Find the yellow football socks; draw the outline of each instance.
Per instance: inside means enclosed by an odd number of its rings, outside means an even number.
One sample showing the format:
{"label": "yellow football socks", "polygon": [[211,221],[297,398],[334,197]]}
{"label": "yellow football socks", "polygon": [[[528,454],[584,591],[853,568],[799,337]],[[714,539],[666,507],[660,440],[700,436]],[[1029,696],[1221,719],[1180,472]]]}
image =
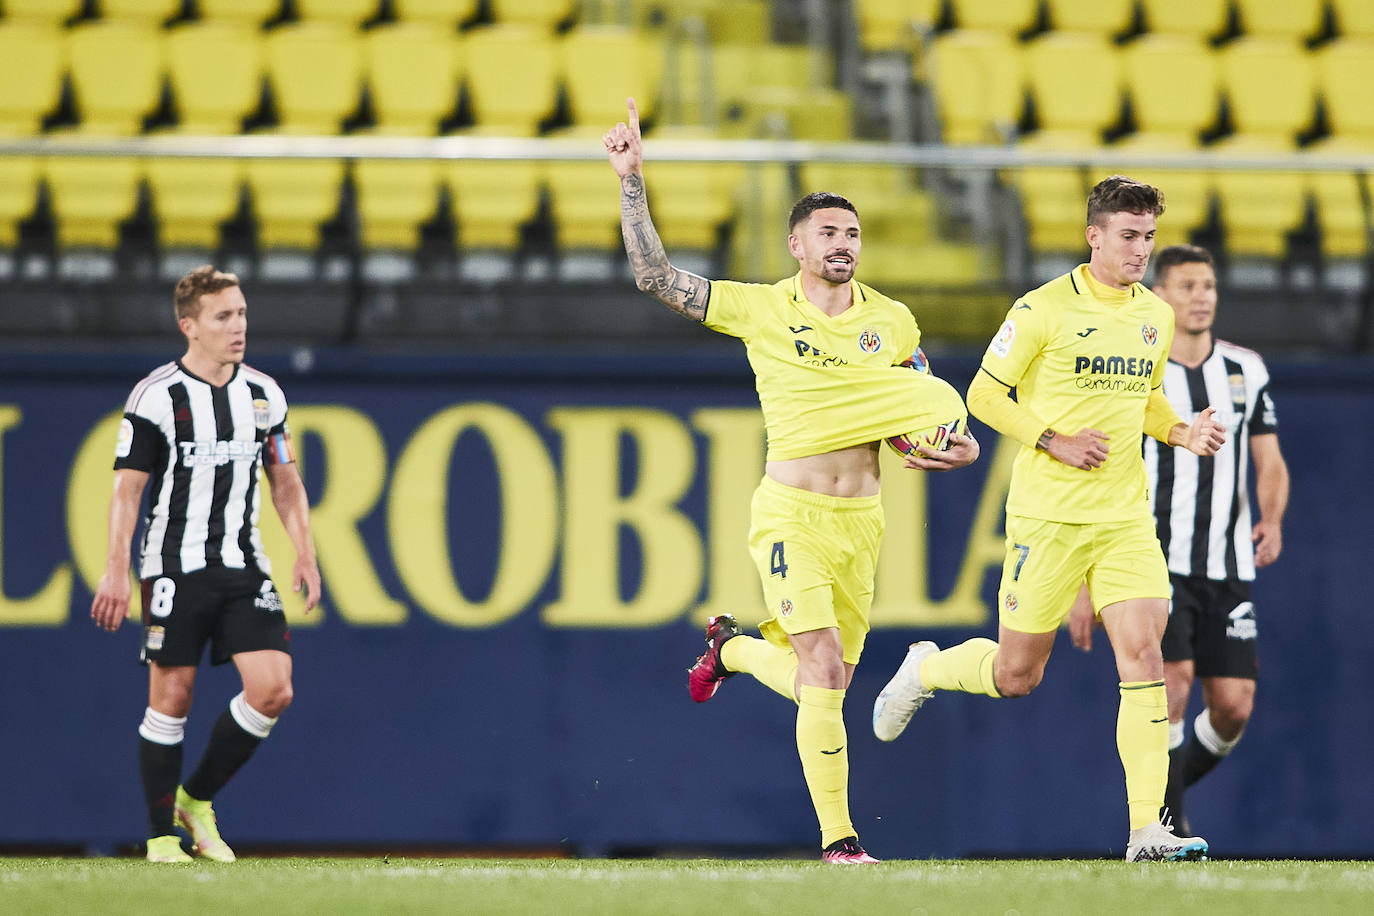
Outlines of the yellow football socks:
{"label": "yellow football socks", "polygon": [[981,637],[971,639],[927,657],[921,665],[920,674],[923,685],[930,689],[959,691],[996,697],[1001,697],[995,685],[993,668],[998,648],[996,641]]}
{"label": "yellow football socks", "polygon": [[800,689],[800,698],[796,726],[797,746],[804,774],[819,821],[822,848],[836,841],[856,834],[851,821],[848,804],[848,773],[847,738],[842,713],[845,690],[803,685]]}
{"label": "yellow football socks", "polygon": [[1132,831],[1158,820],[1168,776],[1168,730],[1166,694],[1163,681],[1120,682],[1120,702],[1117,726],[1117,745],[1125,774],[1130,824]]}
{"label": "yellow football socks", "polygon": [[743,635],[730,638],[721,648],[720,659],[728,671],[748,673],[766,686],[796,703],[796,677],[798,662],[795,652],[787,650],[761,639]]}

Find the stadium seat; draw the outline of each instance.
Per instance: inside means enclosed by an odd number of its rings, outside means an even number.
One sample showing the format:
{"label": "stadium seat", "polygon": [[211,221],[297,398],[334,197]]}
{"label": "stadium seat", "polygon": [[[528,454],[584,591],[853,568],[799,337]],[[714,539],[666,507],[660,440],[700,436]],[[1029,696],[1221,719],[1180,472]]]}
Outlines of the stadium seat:
{"label": "stadium seat", "polygon": [[120,136],[140,133],[145,117],[157,109],[162,86],[162,46],[160,33],[152,27],[120,22],[90,22],[73,26],[67,34],[67,53],[80,123],[76,128],[83,133]]}
{"label": "stadium seat", "polygon": [[420,239],[420,226],[433,217],[437,209],[440,180],[440,163],[430,160],[363,160],[354,163],[354,175],[361,240],[366,248],[412,251],[418,247]]}
{"label": "stadium seat", "polygon": [[121,21],[153,26],[159,26],[180,15],[183,5],[182,0],[99,0],[99,6],[102,19],[108,21]]}
{"label": "stadium seat", "polygon": [[529,25],[495,25],[468,31],[465,46],[465,80],[476,125],[468,133],[520,136],[535,136],[541,122],[553,115],[558,93],[557,48],[551,37]]}
{"label": "stadium seat", "polygon": [[3,7],[6,20],[17,22],[33,22],[60,26],[80,13],[83,6],[83,0],[6,0]]}
{"label": "stadium seat", "polygon": [[1287,235],[1302,225],[1306,216],[1307,186],[1304,176],[1297,172],[1223,171],[1216,172],[1214,182],[1228,252],[1234,255],[1281,259],[1287,252]]}
{"label": "stadium seat", "polygon": [[645,171],[646,189],[660,238],[670,253],[677,249],[712,250],[717,246],[721,229],[735,218],[739,195],[743,192],[744,166],[733,162],[662,161],[654,161]]}
{"label": "stadium seat", "polygon": [[659,43],[646,38],[640,31],[628,27],[584,25],[572,30],[558,42],[560,67],[574,127],[591,127],[598,137],[609,126],[626,117],[626,98],[633,96],[642,119],[650,120],[654,117],[658,91],[662,76],[662,55]]}
{"label": "stadium seat", "polygon": [[892,240],[909,246],[933,236],[934,200],[917,186],[914,170],[906,166],[882,163],[810,162],[802,163],[799,172],[802,193],[830,191],[848,198],[859,212],[865,247],[872,241]]}
{"label": "stadium seat", "polygon": [[1025,95],[1021,57],[1017,43],[1010,36],[1000,33],[957,30],[938,36],[934,43],[930,75],[945,143],[956,145],[1004,142],[1013,135],[1023,107]]}
{"label": "stadium seat", "polygon": [[575,17],[578,11],[578,0],[489,0],[489,4],[494,20],[499,23],[528,25],[546,33],[552,33],[559,25],[569,21]]}
{"label": "stadium seat", "polygon": [[1326,0],[1246,0],[1236,0],[1243,33],[1249,36],[1282,38],[1296,40],[1304,40],[1315,37],[1322,31]]}
{"label": "stadium seat", "polygon": [[378,0],[294,0],[295,7],[301,20],[312,22],[326,22],[350,28],[356,28],[377,15],[379,8]]}
{"label": "stadium seat", "polygon": [[1374,38],[1374,5],[1365,0],[1330,0],[1332,10],[1334,14],[1338,33],[1342,36],[1352,38]]}
{"label": "stadium seat", "polygon": [[36,204],[41,171],[38,159],[27,156],[6,156],[0,169],[0,249],[14,248],[18,240],[18,224],[34,212]]}
{"label": "stadium seat", "polygon": [[[1027,44],[1024,50],[1024,63],[1040,129],[1053,132],[1067,131],[1100,135],[1108,127],[1119,122],[1122,108],[1122,91],[1120,59],[1114,46],[1104,37],[1095,35],[1051,32]],[[1092,79],[1084,79],[1084,73],[1092,73]]]}
{"label": "stadium seat", "polygon": [[[1123,173],[1134,179],[1157,187],[1163,194],[1166,208],[1164,214],[1158,219],[1155,251],[1169,245],[1189,242],[1193,234],[1208,224],[1211,217],[1213,180],[1211,173],[1199,170],[1124,168],[1109,161],[1100,165],[1094,174],[1098,179],[1114,173]],[[1132,151],[1142,151],[1139,145],[1134,145]]]}
{"label": "stadium seat", "polygon": [[[247,26],[234,22],[203,21],[186,23],[168,31],[165,40],[168,74],[178,115],[177,132],[201,135],[237,134],[245,118],[257,108],[262,94],[263,68],[263,44],[257,33]],[[215,60],[214,68],[205,67],[206,60]]]}
{"label": "stadium seat", "polygon": [[997,278],[999,271],[989,270],[991,260],[978,244],[931,239],[917,243],[893,239],[865,242],[860,255],[857,279],[882,291],[900,295],[902,291],[922,287],[965,287]]}
{"label": "stadium seat", "polygon": [[474,18],[479,10],[481,0],[391,0],[398,21],[420,23],[451,29]]}
{"label": "stadium seat", "polygon": [[1046,0],[1051,27],[1058,31],[1085,32],[1110,37],[1128,32],[1133,24],[1136,7],[1135,0]]}
{"label": "stadium seat", "polygon": [[1229,104],[1232,121],[1238,134],[1265,136],[1291,141],[1312,124],[1315,110],[1315,70],[1311,56],[1299,43],[1277,39],[1247,38],[1230,43],[1220,51],[1221,79]]}
{"label": "stadium seat", "polygon": [[[460,248],[513,252],[521,246],[521,229],[536,217],[539,209],[543,178],[543,166],[540,162],[517,160],[458,160],[445,163],[441,169],[451,195]],[[608,195],[615,197],[613,188]]]}
{"label": "stadium seat", "polygon": [[1036,167],[1019,168],[1010,178],[1020,195],[1027,227],[1029,248],[1035,253],[1071,253],[1086,256],[1087,246],[1085,235],[1085,200],[1093,183],[1082,169],[1070,167]]}
{"label": "stadium seat", "polygon": [[1354,173],[1337,171],[1313,171],[1308,177],[1308,186],[1316,207],[1317,220],[1321,231],[1321,249],[1326,257],[1339,259],[1364,257],[1370,250],[1370,236],[1365,217],[1359,179]]}
{"label": "stadium seat", "polygon": [[315,250],[320,242],[320,225],[337,213],[345,166],[341,160],[285,160],[259,159],[247,161],[245,167],[247,182],[252,194],[253,212],[258,224],[258,243],[265,249]]}
{"label": "stadium seat", "polygon": [[909,51],[917,45],[923,36],[930,32],[939,19],[942,0],[855,0],[855,10],[861,43],[864,49],[871,52],[896,50]]}
{"label": "stadium seat", "polygon": [[282,0],[196,0],[196,5],[202,19],[217,22],[227,22],[255,27],[275,18],[281,13]]}
{"label": "stadium seat", "polygon": [[786,164],[779,162],[759,162],[746,164],[744,180],[749,190],[743,201],[729,245],[729,276],[748,281],[772,282],[796,272],[797,264],[787,249],[785,220],[782,216],[790,211],[798,196]]}
{"label": "stadium seat", "polygon": [[64,69],[64,48],[59,31],[48,23],[0,20],[0,85],[5,88],[0,94],[0,136],[16,137],[37,134],[41,128],[44,116],[56,109],[59,103]]}
{"label": "stadium seat", "polygon": [[613,251],[621,248],[620,223],[620,199],[616,178],[603,161],[551,161],[545,164],[545,175],[549,192],[550,210],[559,250],[580,250]]}
{"label": "stadium seat", "polygon": [[220,241],[219,226],[232,218],[238,209],[242,190],[244,166],[242,160],[230,159],[151,158],[146,162],[145,170],[155,215],[158,241],[163,248],[215,249]]}
{"label": "stadium seat", "polygon": [[1039,0],[952,0],[956,27],[963,29],[994,30],[1014,35],[1031,29],[1036,23],[1039,16]]}
{"label": "stadium seat", "polygon": [[713,43],[748,43],[761,46],[772,42],[772,3],[767,0],[731,0],[727,3],[715,3],[707,8],[705,18],[708,36]]}
{"label": "stadium seat", "polygon": [[362,72],[362,55],[357,31],[334,23],[305,22],[285,25],[271,30],[265,38],[267,68],[279,121],[279,131],[283,133],[332,135],[340,132],[343,121],[357,109],[360,99]]}
{"label": "stadium seat", "polygon": [[120,224],[135,212],[143,163],[133,158],[94,156],[51,157],[43,165],[43,172],[49,192],[58,244],[65,248],[96,248],[112,250],[118,245]]}
{"label": "stadium seat", "polygon": [[1144,134],[1173,135],[1187,142],[1185,148],[1196,146],[1201,133],[1217,121],[1219,71],[1217,58],[1205,42],[1195,36],[1171,35],[1146,35],[1123,48],[1124,81],[1131,98],[1133,115],[1138,131]]}
{"label": "stadium seat", "polygon": [[457,106],[459,93],[461,42],[456,32],[444,30],[430,23],[406,22],[372,28],[362,34],[366,74],[379,133],[400,135],[431,136],[437,133],[441,123]]}
{"label": "stadium seat", "polygon": [[1315,53],[1317,77],[1331,131],[1337,137],[1363,138],[1370,149],[1374,149],[1374,94],[1369,90],[1374,84],[1374,40],[1344,38],[1328,44]]}
{"label": "stadium seat", "polygon": [[1141,0],[1145,23],[1149,32],[1157,34],[1180,34],[1206,39],[1226,33],[1230,11],[1230,0]]}

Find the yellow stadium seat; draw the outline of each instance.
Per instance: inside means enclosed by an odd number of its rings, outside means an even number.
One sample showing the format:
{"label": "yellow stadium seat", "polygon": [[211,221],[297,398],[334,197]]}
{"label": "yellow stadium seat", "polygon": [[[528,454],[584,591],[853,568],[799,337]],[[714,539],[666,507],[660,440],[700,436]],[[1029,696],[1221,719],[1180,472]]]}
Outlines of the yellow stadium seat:
{"label": "yellow stadium seat", "polygon": [[1304,175],[1298,172],[1224,171],[1215,174],[1214,184],[1219,205],[1227,250],[1234,255],[1279,258],[1287,252],[1287,234],[1301,226],[1306,216],[1307,186]]}
{"label": "yellow stadium seat", "polygon": [[1366,255],[1370,249],[1370,237],[1364,214],[1359,178],[1351,172],[1322,171],[1311,173],[1308,178],[1308,185],[1316,206],[1318,223],[1321,229],[1321,243],[1323,254],[1333,258],[1357,258]]}
{"label": "yellow stadium seat", "polygon": [[1035,25],[1039,15],[1039,0],[953,0],[954,17],[956,26],[961,29],[984,29],[1016,34],[1030,29]]}
{"label": "yellow stadium seat", "polygon": [[1319,86],[1324,100],[1328,121],[1334,136],[1365,137],[1370,149],[1374,149],[1374,92],[1370,91],[1374,83],[1374,40],[1344,38],[1324,46],[1315,54]]}
{"label": "yellow stadium seat", "polygon": [[12,21],[40,22],[51,25],[60,25],[80,14],[84,0],[6,0],[4,7],[5,19]]}
{"label": "yellow stadium seat", "polygon": [[559,25],[570,20],[578,13],[578,0],[488,0],[494,20],[500,23],[505,23],[529,25],[547,33],[551,32]]}
{"label": "yellow stadium seat", "polygon": [[[1122,101],[1121,68],[1117,51],[1106,38],[1094,35],[1052,32],[1026,45],[1024,53],[1027,78],[1041,130],[1054,131],[1100,132],[1120,120]],[[1084,79],[1084,73],[1092,73],[1092,79]]]}
{"label": "yellow stadium seat", "polygon": [[1087,194],[1093,183],[1081,169],[1070,167],[1026,167],[1018,170],[1011,176],[1021,198],[1027,226],[1029,247],[1036,253],[1075,253],[1086,254],[1085,219]]}
{"label": "yellow stadium seat", "polygon": [[617,26],[581,26],[568,33],[558,44],[561,69],[574,126],[592,126],[601,132],[626,116],[626,97],[634,97],[641,117],[646,120],[653,119],[662,72],[662,53],[658,42],[647,38],[639,30]]}
{"label": "yellow stadium seat", "polygon": [[[443,176],[450,192],[460,248],[513,251],[521,247],[521,229],[536,217],[539,208],[543,177],[543,163],[519,160],[456,160],[443,164]],[[614,188],[609,193],[615,197]]]}
{"label": "yellow stadium seat", "polygon": [[743,199],[729,246],[729,276],[748,281],[772,282],[797,272],[797,262],[788,252],[786,217],[798,197],[787,164],[779,162],[746,163],[744,180],[749,190]]}
{"label": "yellow stadium seat", "polygon": [[421,23],[448,28],[452,28],[473,19],[479,10],[481,0],[392,0],[392,6],[399,21]]}
{"label": "yellow stadium seat", "polygon": [[18,240],[18,224],[35,210],[37,195],[41,171],[38,160],[27,156],[9,156],[0,161],[0,248],[13,248]]}
{"label": "yellow stadium seat", "polygon": [[247,182],[252,195],[253,212],[258,224],[258,242],[264,248],[314,250],[320,243],[320,224],[336,215],[345,169],[344,162],[337,160],[285,160],[260,159],[247,161],[245,167]]}
{"label": "yellow stadium seat", "polygon": [[705,18],[708,36],[712,42],[749,43],[762,46],[772,41],[772,4],[767,0],[730,0],[730,2],[715,3],[706,10]]}
{"label": "yellow stadium seat", "polygon": [[1183,34],[1203,38],[1209,38],[1225,33],[1230,12],[1230,0],[1141,0],[1147,29],[1152,33],[1165,34]]}
{"label": "yellow stadium seat", "polygon": [[412,251],[418,247],[420,239],[420,226],[434,216],[437,207],[440,182],[440,165],[434,160],[363,160],[355,162],[353,174],[357,193],[357,206],[362,244],[367,248]]}
{"label": "yellow stadium seat", "polygon": [[162,85],[162,46],[160,33],[152,27],[120,22],[90,22],[71,27],[67,37],[67,52],[80,120],[78,130],[85,133],[108,135],[129,135],[141,132],[143,119],[157,109]]}
{"label": "yellow stadium seat", "polygon": [[276,18],[281,11],[282,0],[196,0],[196,5],[202,19],[220,22],[230,22],[241,25],[258,26],[269,20]]}
{"label": "yellow stadium seat", "polygon": [[339,133],[343,122],[359,105],[362,76],[362,55],[357,31],[334,23],[304,22],[282,26],[270,31],[265,38],[267,67],[282,133],[331,135]]}
{"label": "yellow stadium seat", "polygon": [[522,136],[534,136],[541,122],[553,115],[558,89],[557,48],[552,38],[529,25],[497,25],[470,30],[465,41],[465,80],[476,124],[471,133]]}
{"label": "yellow stadium seat", "polygon": [[856,278],[889,294],[901,295],[904,290],[933,287],[965,287],[997,278],[999,272],[989,270],[989,259],[982,247],[976,244],[934,239],[921,241],[886,240],[879,242],[865,242],[861,250]]}
{"label": "yellow stadium seat", "polygon": [[829,191],[843,195],[854,204],[860,216],[864,246],[871,241],[893,240],[909,246],[932,236],[935,207],[932,197],[917,186],[913,168],[902,165],[812,161],[801,164],[800,177],[802,193]]}
{"label": "yellow stadium seat", "polygon": [[676,249],[712,250],[717,246],[720,229],[734,219],[743,185],[744,167],[738,163],[675,161],[654,161],[645,171],[645,184],[656,227],[665,246],[670,253]]}
{"label": "yellow stadium seat", "polygon": [[378,0],[294,0],[297,11],[301,19],[305,21],[326,22],[354,28],[376,16],[379,8]]}
{"label": "yellow stadium seat", "polygon": [[[1098,179],[1114,173],[1123,173],[1131,178],[1154,186],[1162,192],[1166,207],[1165,212],[1158,218],[1155,251],[1169,245],[1187,243],[1193,233],[1207,225],[1210,219],[1212,200],[1212,173],[1198,170],[1135,168],[1123,168],[1106,161],[1094,173]],[[1143,151],[1139,145],[1124,144],[1136,152]],[[1165,152],[1169,150],[1160,149],[1154,151]]]}
{"label": "yellow stadium seat", "polygon": [[152,197],[159,244],[165,248],[215,249],[220,241],[219,226],[234,216],[238,207],[242,190],[244,166],[242,160],[228,159],[153,158],[146,162],[146,176]]}
{"label": "yellow stadium seat", "polygon": [[1236,0],[1242,29],[1246,35],[1298,39],[1313,38],[1321,32],[1327,0]]}
{"label": "yellow stadium seat", "polygon": [[544,166],[550,201],[550,210],[559,249],[614,251],[621,247],[620,226],[620,198],[616,176],[602,161],[550,161]]}
{"label": "yellow stadium seat", "polygon": [[1129,44],[1123,51],[1124,82],[1131,96],[1133,116],[1140,132],[1186,135],[1192,139],[1190,145],[1196,145],[1198,135],[1217,121],[1219,68],[1216,56],[1203,40],[1195,36],[1171,35],[1147,35]]}
{"label": "yellow stadium seat", "polygon": [[98,248],[113,250],[119,241],[119,226],[135,212],[143,163],[130,157],[51,157],[44,163],[43,168],[60,246],[68,248]]}
{"label": "yellow stadium seat", "polygon": [[910,50],[918,44],[922,37],[930,32],[938,21],[942,4],[940,0],[855,0],[855,11],[862,47],[869,51]]}
{"label": "yellow stadium seat", "polygon": [[955,30],[936,37],[932,53],[933,67],[930,72],[945,143],[957,145],[1003,142],[1014,133],[1024,102],[1023,64],[1018,45],[1010,36],[1001,33]]}
{"label": "yellow stadium seat", "polygon": [[459,92],[461,43],[457,33],[441,29],[429,23],[405,22],[373,28],[363,33],[363,48],[367,78],[379,133],[424,136],[436,134],[443,119],[456,108]]}
{"label": "yellow stadium seat", "polygon": [[1299,43],[1277,39],[1247,38],[1230,43],[1220,52],[1221,78],[1237,133],[1292,138],[1312,124],[1315,107],[1315,70],[1311,55]]}
{"label": "yellow stadium seat", "polygon": [[1330,0],[1339,34],[1346,37],[1374,38],[1374,5],[1365,0]]}
{"label": "yellow stadium seat", "polygon": [[5,89],[0,94],[0,136],[29,136],[39,132],[44,116],[58,107],[65,64],[61,33],[53,26],[46,23],[0,20],[0,85]]}
{"label": "yellow stadium seat", "polygon": [[1109,37],[1127,32],[1133,24],[1135,13],[1135,0],[1046,0],[1052,28],[1063,31],[1075,31],[1093,33]]}
{"label": "yellow stadium seat", "polygon": [[131,22],[147,25],[158,26],[180,15],[183,4],[181,0],[100,0],[99,6],[102,19]]}
{"label": "yellow stadium seat", "polygon": [[[177,130],[182,133],[202,135],[235,134],[239,132],[242,121],[257,108],[261,97],[263,74],[263,44],[257,33],[249,27],[233,22],[204,21],[183,24],[167,32],[165,42],[168,74],[178,115]],[[205,66],[206,60],[214,60],[213,68]]]}

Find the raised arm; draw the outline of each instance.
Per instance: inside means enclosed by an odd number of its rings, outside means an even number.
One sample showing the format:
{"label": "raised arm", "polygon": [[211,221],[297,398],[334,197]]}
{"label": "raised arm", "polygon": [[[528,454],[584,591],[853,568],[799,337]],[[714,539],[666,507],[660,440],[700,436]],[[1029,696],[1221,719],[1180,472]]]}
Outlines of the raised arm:
{"label": "raised arm", "polygon": [[643,149],[637,110],[633,99],[628,99],[628,123],[620,122],[603,136],[609,160],[621,183],[622,234],[626,251],[638,289],[653,295],[674,311],[699,321],[704,321],[711,282],[693,273],[675,268],[670,262],[649,213],[642,172]]}

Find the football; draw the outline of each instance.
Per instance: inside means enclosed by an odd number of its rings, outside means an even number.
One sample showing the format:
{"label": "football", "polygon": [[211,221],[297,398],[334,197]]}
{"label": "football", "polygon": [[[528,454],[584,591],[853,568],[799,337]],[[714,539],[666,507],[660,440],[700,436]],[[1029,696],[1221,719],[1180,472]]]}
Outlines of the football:
{"label": "football", "polygon": [[966,418],[957,417],[952,420],[912,432],[886,438],[886,443],[903,458],[916,455],[918,447],[923,446],[931,450],[940,451],[951,447],[950,436],[956,434],[965,434],[967,430]]}

